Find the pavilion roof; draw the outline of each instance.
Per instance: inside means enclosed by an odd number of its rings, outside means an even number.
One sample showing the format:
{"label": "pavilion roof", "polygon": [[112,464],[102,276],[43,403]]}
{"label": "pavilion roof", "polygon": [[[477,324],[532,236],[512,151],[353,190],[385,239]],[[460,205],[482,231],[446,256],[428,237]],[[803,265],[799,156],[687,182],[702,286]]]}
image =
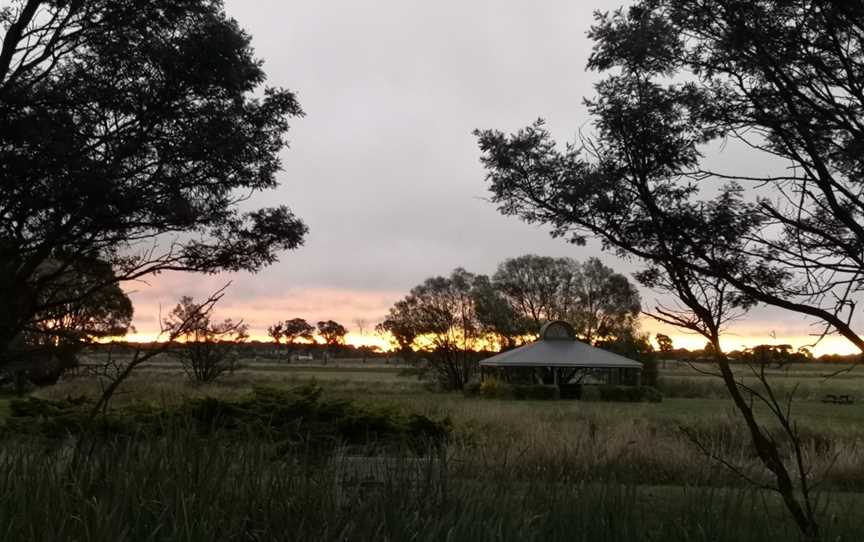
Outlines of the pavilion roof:
{"label": "pavilion roof", "polygon": [[502,367],[566,367],[597,368],[621,368],[642,369],[642,363],[592,346],[575,339],[575,332],[569,322],[555,321],[546,323],[541,330],[539,339],[521,347],[495,355],[480,362],[481,366]]}

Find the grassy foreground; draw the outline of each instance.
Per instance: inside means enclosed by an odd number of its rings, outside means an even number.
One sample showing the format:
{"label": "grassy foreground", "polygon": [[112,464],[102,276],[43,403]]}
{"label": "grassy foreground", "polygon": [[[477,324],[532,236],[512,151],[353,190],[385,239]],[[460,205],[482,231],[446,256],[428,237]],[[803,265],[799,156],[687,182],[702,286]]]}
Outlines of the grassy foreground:
{"label": "grassy foreground", "polygon": [[[186,385],[179,373],[164,365],[140,372],[120,392],[114,406],[134,413],[168,411],[185,413],[156,432],[69,431],[65,436],[6,432],[0,457],[0,538],[7,540],[503,540],[737,541],[796,540],[797,534],[780,502],[772,493],[755,489],[696,449],[694,438],[756,479],[766,478],[729,403],[706,377],[667,370],[663,376],[675,392],[658,404],[640,404],[487,400],[426,391],[424,384],[387,367],[249,367],[216,385]],[[187,402],[206,397],[243,405],[255,384],[290,390],[312,379],[324,389],[324,403],[351,401],[348,410],[375,427],[387,426],[386,415],[407,421],[416,415],[452,422],[452,432],[444,452],[387,448],[386,456],[419,467],[420,476],[396,467],[363,483],[346,486],[343,462],[381,453],[381,449],[306,446],[304,438],[292,438],[289,448],[272,423],[223,425],[205,434],[192,429]],[[794,407],[815,477],[821,481],[820,508],[825,540],[852,541],[864,538],[864,451],[863,405],[825,405],[818,399],[826,385],[854,389],[857,373],[836,384],[813,370],[776,375],[790,389],[806,384],[816,390],[795,400]],[[56,399],[94,394],[95,384],[82,377],[38,392],[37,396]],[[278,413],[280,431],[295,427],[294,437],[309,431]],[[269,406],[255,410],[261,420],[280,409]]]}
{"label": "grassy foreground", "polygon": [[[337,462],[298,456],[275,456],[267,443],[202,440],[177,435],[148,442],[79,440],[56,449],[42,443],[19,442],[5,449],[0,462],[0,532],[5,540],[86,540],[111,542],[129,540],[286,540],[309,541],[341,540],[590,541],[740,541],[795,540],[795,532],[776,500],[769,495],[745,489],[637,486],[630,484],[549,483],[501,481],[481,476],[470,479],[451,477],[442,496],[431,483],[409,483],[395,476],[360,498],[337,494]],[[826,507],[829,540],[857,540],[862,527],[858,496],[836,495]]]}

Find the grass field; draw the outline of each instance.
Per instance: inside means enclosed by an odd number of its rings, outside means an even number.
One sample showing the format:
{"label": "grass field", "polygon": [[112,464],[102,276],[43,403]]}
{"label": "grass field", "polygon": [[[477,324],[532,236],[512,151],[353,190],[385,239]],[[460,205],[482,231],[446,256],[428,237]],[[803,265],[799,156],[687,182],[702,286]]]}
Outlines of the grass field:
{"label": "grass field", "polygon": [[[273,463],[267,443],[220,441],[203,446],[178,435],[176,442],[148,441],[133,454],[124,443],[100,444],[80,475],[89,489],[69,494],[68,472],[31,459],[44,443],[13,440],[0,463],[0,494],[12,492],[0,514],[0,532],[17,532],[23,526],[8,512],[13,498],[28,500],[8,484],[35,485],[56,510],[71,510],[86,504],[115,517],[101,532],[82,535],[82,524],[68,523],[59,531],[35,531],[31,539],[113,540],[141,506],[152,518],[136,519],[127,539],[134,540],[155,526],[165,529],[149,539],[205,540],[215,531],[239,539],[344,540],[384,539],[389,540],[794,540],[795,531],[779,501],[772,493],[756,490],[698,449],[693,439],[756,480],[769,481],[718,379],[682,364],[661,368],[661,388],[667,395],[661,403],[626,403],[492,400],[431,391],[425,382],[403,375],[401,367],[343,359],[324,366],[278,364],[250,358],[242,369],[215,384],[191,385],[176,365],[161,360],[142,368],[119,391],[113,406],[144,404],[168,408],[199,397],[237,399],[248,395],[257,385],[288,389],[312,382],[321,386],[327,398],[350,400],[365,407],[451,420],[454,433],[446,451],[447,500],[432,510],[407,502],[398,484],[387,484],[358,510],[346,510],[333,503],[333,469],[325,466],[302,467],[309,459],[302,455]],[[864,528],[864,394],[860,394],[863,373],[853,370],[827,378],[837,367],[794,366],[771,371],[771,380],[783,394],[796,390],[792,413],[800,428],[813,477],[820,482],[823,526],[834,540],[860,540]],[[34,392],[35,397],[58,399],[98,393],[93,380],[80,376]],[[827,393],[848,393],[859,399],[852,405],[825,404],[820,399]],[[100,485],[98,468],[104,473],[122,471],[128,480]],[[209,509],[195,494],[225,492]],[[105,499],[116,499],[118,491],[131,492],[112,511]],[[200,470],[203,463],[216,470],[212,481]],[[132,484],[156,484],[160,489],[132,489]],[[8,401],[0,401],[0,415],[8,416]],[[757,409],[765,424],[773,423],[766,413]],[[57,470],[57,479],[38,475]],[[741,378],[749,379],[744,368],[738,368]],[[44,521],[34,516],[31,525]]]}

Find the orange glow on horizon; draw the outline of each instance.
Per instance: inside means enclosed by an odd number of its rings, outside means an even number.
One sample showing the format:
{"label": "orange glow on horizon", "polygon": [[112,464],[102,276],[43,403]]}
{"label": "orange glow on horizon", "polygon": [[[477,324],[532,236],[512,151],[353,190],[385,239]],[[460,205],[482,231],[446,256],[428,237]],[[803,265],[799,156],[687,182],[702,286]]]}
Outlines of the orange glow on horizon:
{"label": "orange glow on horizon", "polygon": [[[756,346],[762,344],[790,344],[795,348],[811,345],[815,340],[812,336],[770,336],[727,334],[722,339],[723,349],[728,352]],[[654,340],[656,333],[664,333],[672,339],[674,348],[685,348],[689,350],[701,350],[707,341],[700,335],[671,332],[667,329],[643,326],[643,332],[648,333],[653,347],[657,346]],[[859,352],[848,340],[841,337],[831,336],[824,339],[811,350],[816,357],[828,354],[850,355]],[[348,332],[345,343],[355,347],[363,346],[376,347],[383,352],[392,351],[392,345],[386,338],[376,334]],[[159,340],[158,333],[134,333],[122,338],[113,338],[105,341],[153,342]],[[265,334],[251,333],[249,340],[272,344],[272,339]],[[316,335],[316,342],[323,345],[323,340]],[[296,344],[310,344],[301,340]]]}
{"label": "orange glow on horizon", "polygon": [[[346,344],[356,347],[365,346],[378,348],[382,351],[389,351],[391,347],[390,343],[384,338],[377,335],[353,333],[349,332],[346,336]],[[107,338],[98,342],[117,342],[122,341],[138,343],[164,342],[166,338],[160,337],[158,333],[145,333],[135,332],[122,337],[115,337]],[[273,343],[273,339],[265,334],[251,333],[248,340],[266,343]],[[302,339],[295,342],[296,345],[311,344],[311,342]],[[325,344],[319,335],[315,335],[315,343],[320,344]]]}

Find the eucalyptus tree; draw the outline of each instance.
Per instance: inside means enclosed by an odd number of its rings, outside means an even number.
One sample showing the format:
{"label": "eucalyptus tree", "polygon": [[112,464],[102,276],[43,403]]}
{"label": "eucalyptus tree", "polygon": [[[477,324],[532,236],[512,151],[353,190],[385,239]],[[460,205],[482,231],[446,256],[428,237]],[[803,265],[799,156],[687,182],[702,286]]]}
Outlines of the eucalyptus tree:
{"label": "eucalyptus tree", "polygon": [[430,365],[442,386],[451,389],[461,389],[476,372],[478,365],[478,352],[488,339],[488,330],[478,318],[477,307],[477,288],[488,285],[488,278],[475,275],[461,268],[457,268],[447,277],[440,276],[432,277],[411,289],[410,293],[391,308],[387,317],[381,325],[381,329],[397,331],[397,339],[404,348],[416,348],[430,351]]}
{"label": "eucalyptus tree", "polygon": [[553,320],[566,320],[573,325],[580,339],[592,344],[599,341],[607,341],[617,336],[634,332],[641,307],[639,292],[627,278],[605,265],[598,258],[591,258],[581,263],[571,258],[554,258],[530,254],[502,261],[493,277],[492,285],[510,306],[513,313],[511,318],[521,330],[523,335],[536,335],[545,322]]}
{"label": "eucalyptus tree", "polygon": [[193,381],[201,383],[214,381],[238,368],[240,356],[238,346],[248,339],[248,326],[241,321],[227,319],[217,322],[212,319],[212,303],[206,304],[196,303],[193,298],[184,295],[163,323],[163,330],[170,337],[181,342],[172,351],[173,356],[179,359],[188,378]]}
{"label": "eucalyptus tree", "polygon": [[[758,0],[641,0],[626,10],[599,14],[590,35],[596,41],[588,66],[606,74],[587,105],[595,120],[593,137],[558,148],[541,121],[510,136],[492,130],[478,133],[493,196],[502,212],[552,226],[553,233],[580,244],[589,236],[599,237],[605,248],[646,261],[650,267],[642,281],[674,292],[681,306],[654,312],[660,319],[701,332],[709,341],[728,389],[745,418],[762,462],[774,476],[777,489],[806,537],[818,538],[818,527],[809,495],[810,485],[800,449],[793,450],[794,465],[786,465],[772,432],[756,423],[719,345],[719,330],[736,313],[760,302],[805,315],[822,325],[823,333],[838,333],[864,352],[864,342],[854,320],[864,284],[864,199],[862,193],[864,114],[864,4],[857,2]],[[727,162],[727,170],[715,171],[706,166],[701,153],[707,144],[732,140],[785,168],[776,174],[760,176]],[[764,380],[763,391],[746,390],[765,403],[781,422],[782,430],[796,443],[798,434]]]}
{"label": "eucalyptus tree", "polygon": [[[252,193],[275,187],[289,119],[303,114],[293,92],[265,86],[265,72],[250,45],[250,37],[225,13],[220,0],[89,1],[15,0],[0,9],[0,307],[0,352],[36,320],[36,315],[80,302],[110,284],[168,270],[207,272],[257,270],[274,261],[279,251],[300,246],[307,228],[286,206],[241,210],[240,204]],[[83,291],[65,292],[59,286],[70,269],[94,258],[110,263],[115,274]]]}

